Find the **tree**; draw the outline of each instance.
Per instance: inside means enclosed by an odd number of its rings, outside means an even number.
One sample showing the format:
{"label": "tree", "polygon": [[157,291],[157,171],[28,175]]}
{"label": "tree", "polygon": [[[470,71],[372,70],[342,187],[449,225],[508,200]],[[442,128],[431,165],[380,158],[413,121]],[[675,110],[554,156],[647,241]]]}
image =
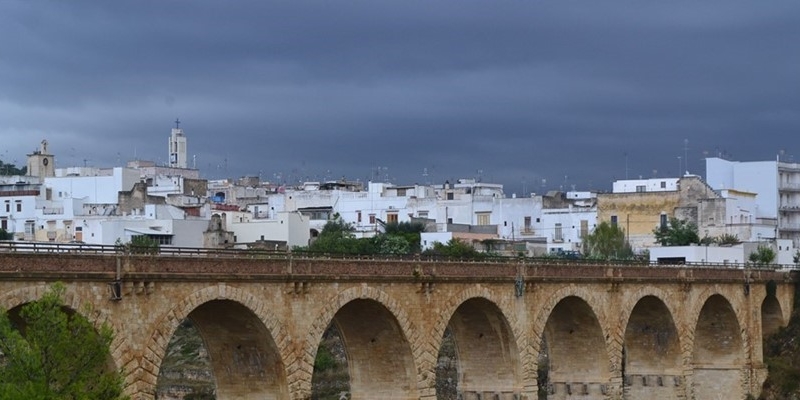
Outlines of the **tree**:
{"label": "tree", "polygon": [[84,317],[77,313],[68,313],[63,306],[64,285],[55,284],[38,300],[24,305],[19,315],[21,323],[17,330],[5,313],[0,314],[0,353],[4,354],[0,362],[0,398],[9,400],[38,399],[42,400],[81,399],[115,400],[122,399],[122,375],[117,371],[111,371],[108,362],[110,355],[109,346],[113,338],[111,328],[105,324],[97,329]]}
{"label": "tree", "polygon": [[669,221],[667,225],[658,227],[654,229],[653,233],[656,239],[656,243],[666,246],[686,246],[693,243],[699,244],[700,240],[697,227],[694,223],[672,217]]}
{"label": "tree", "polygon": [[13,240],[13,234],[9,232],[4,229],[0,228],[0,240]]}
{"label": "tree", "polygon": [[749,260],[755,264],[764,266],[772,263],[776,257],[776,253],[771,247],[759,245],[756,250],[749,255]]}
{"label": "tree", "polygon": [[18,168],[13,164],[5,163],[0,159],[0,175],[12,176],[15,175],[26,175],[27,171],[27,167]]}
{"label": "tree", "polygon": [[308,248],[309,251],[324,253],[341,254],[361,254],[363,246],[353,234],[354,228],[339,217],[336,213],[332,219],[327,222],[318,236],[311,244]]}
{"label": "tree", "polygon": [[404,238],[408,243],[410,247],[407,253],[418,253],[420,250],[420,241],[421,233],[424,232],[426,227],[424,223],[416,222],[401,222],[397,223],[388,223],[385,227],[385,234],[391,236],[398,236]]}
{"label": "tree", "polygon": [[156,240],[145,235],[136,235],[131,237],[131,241],[127,243],[122,243],[121,239],[118,238],[115,244],[118,251],[129,254],[159,254],[160,250],[160,245]]}
{"label": "tree", "polygon": [[474,259],[480,259],[486,257],[486,255],[477,251],[477,250],[467,243],[461,240],[453,238],[449,240],[446,245],[439,242],[435,242],[432,249],[427,250],[423,253],[426,255],[447,257],[451,258]]}
{"label": "tree", "polygon": [[625,236],[624,230],[617,226],[605,221],[599,224],[592,232],[583,238],[583,252],[589,258],[606,260],[613,259],[629,259],[633,257],[633,251]]}

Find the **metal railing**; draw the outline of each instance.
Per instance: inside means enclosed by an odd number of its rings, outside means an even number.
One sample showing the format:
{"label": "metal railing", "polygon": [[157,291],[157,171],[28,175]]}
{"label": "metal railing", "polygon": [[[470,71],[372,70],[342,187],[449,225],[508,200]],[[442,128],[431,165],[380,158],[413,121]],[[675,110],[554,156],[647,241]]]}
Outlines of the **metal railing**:
{"label": "metal railing", "polygon": [[259,249],[235,249],[162,246],[158,248],[136,248],[129,245],[107,245],[75,243],[32,242],[28,241],[0,241],[0,254],[5,252],[45,254],[118,255],[145,256],[226,258],[287,260],[292,259],[322,259],[337,260],[430,263],[501,264],[512,264],[545,266],[649,267],[675,268],[717,269],[784,270],[798,269],[797,265],[737,263],[689,262],[670,264],[662,264],[643,259],[600,260],[585,258],[561,258],[553,256],[538,257],[504,256],[479,254],[475,257],[453,257],[421,254],[403,255],[379,254],[341,254],[304,251],[287,251]]}

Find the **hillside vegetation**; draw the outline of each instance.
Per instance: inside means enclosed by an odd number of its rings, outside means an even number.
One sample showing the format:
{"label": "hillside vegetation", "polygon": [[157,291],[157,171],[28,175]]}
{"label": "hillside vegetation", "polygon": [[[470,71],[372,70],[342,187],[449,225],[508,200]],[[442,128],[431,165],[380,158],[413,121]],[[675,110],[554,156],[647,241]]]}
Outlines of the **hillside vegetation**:
{"label": "hillside vegetation", "polygon": [[764,357],[769,371],[767,379],[764,384],[761,395],[758,399],[767,400],[800,400],[800,292],[796,286],[793,311],[789,324],[778,332],[766,339],[764,343]]}

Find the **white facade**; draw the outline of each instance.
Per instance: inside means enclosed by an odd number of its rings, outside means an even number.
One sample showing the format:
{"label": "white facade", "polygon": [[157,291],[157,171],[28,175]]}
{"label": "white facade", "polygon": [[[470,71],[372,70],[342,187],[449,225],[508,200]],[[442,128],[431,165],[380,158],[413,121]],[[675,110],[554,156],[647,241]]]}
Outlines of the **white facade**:
{"label": "white facade", "polygon": [[772,264],[778,266],[791,267],[794,262],[793,258],[796,251],[790,240],[780,239],[776,241],[746,242],[731,246],[703,246],[699,245],[651,247],[649,250],[650,254],[650,261],[654,263],[673,263],[679,259],[686,263],[699,263],[743,265],[749,262],[750,255],[757,250],[759,246],[765,246],[774,249],[776,256]]}
{"label": "white facade", "polygon": [[778,161],[739,162],[726,160],[718,158],[706,158],[706,181],[714,190],[732,189],[749,192],[756,194],[757,218],[777,218],[778,212]]}
{"label": "white facade", "polygon": [[138,235],[146,235],[158,241],[163,246],[188,247],[203,247],[203,234],[208,226],[208,219],[198,218],[185,219],[183,211],[175,207],[167,205],[154,205],[150,204],[145,206],[144,213],[124,216],[101,216],[97,215],[80,217],[75,220],[76,229],[81,233],[83,243],[113,245],[119,240],[124,243],[130,242],[131,238]]}
{"label": "white facade", "polygon": [[173,168],[180,168],[185,169],[188,167],[187,160],[187,139],[182,129],[176,127],[171,130],[171,135],[169,141],[169,155],[168,153],[169,166]]}
{"label": "white facade", "polygon": [[583,237],[591,233],[597,225],[597,211],[596,207],[585,208],[573,207],[571,206],[567,208],[557,209],[544,209],[542,213],[542,232],[547,239],[547,252],[572,251],[582,251],[582,243]]}
{"label": "white facade", "polygon": [[52,200],[58,200],[74,198],[83,199],[85,203],[96,204],[116,204],[118,200],[118,192],[123,191],[130,191],[139,180],[139,172],[129,168],[116,167],[111,169],[81,168],[80,173],[76,175],[76,169],[57,169],[55,177],[48,177],[44,179],[44,185],[52,191]]}
{"label": "white facade", "polygon": [[624,193],[647,192],[654,192],[677,191],[679,178],[654,178],[652,179],[624,180],[618,180],[613,182],[612,189],[613,193]]}
{"label": "white facade", "polygon": [[800,246],[800,164],[782,162],[778,160],[770,161],[741,162],[724,160],[719,158],[707,158],[706,163],[707,182],[715,189],[733,189],[756,193],[756,202],[757,208],[756,217],[762,219],[772,219],[776,221],[777,231],[770,234],[767,238],[774,238],[791,239],[795,247]]}
{"label": "white facade", "polygon": [[234,233],[235,244],[244,244],[264,241],[285,242],[288,248],[299,246],[308,246],[310,237],[309,219],[298,212],[277,212],[270,218],[256,218],[257,214],[250,212],[228,212],[216,211],[215,213],[222,217],[224,230]]}
{"label": "white facade", "polygon": [[742,244],[730,247],[714,246],[673,246],[653,247],[649,248],[650,257],[650,261],[654,263],[673,263],[673,261],[664,261],[667,260],[676,260],[683,259],[685,263],[707,263],[729,265],[742,265],[746,262],[747,258]]}
{"label": "white facade", "polygon": [[13,176],[0,180],[0,228],[14,235],[14,240],[34,240],[38,225],[36,205],[38,200],[43,197],[43,189],[37,178]]}

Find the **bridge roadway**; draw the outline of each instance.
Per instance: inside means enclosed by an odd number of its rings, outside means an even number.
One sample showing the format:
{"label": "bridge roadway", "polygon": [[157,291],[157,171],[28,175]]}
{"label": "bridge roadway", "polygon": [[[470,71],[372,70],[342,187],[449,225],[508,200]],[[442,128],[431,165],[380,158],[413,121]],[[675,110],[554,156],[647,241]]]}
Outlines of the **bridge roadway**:
{"label": "bridge roadway", "polygon": [[67,284],[66,305],[97,323],[110,323],[116,334],[112,347],[113,362],[125,375],[126,391],[133,400],[153,400],[161,363],[172,335],[182,320],[189,317],[200,331],[209,352],[219,399],[310,399],[314,359],[324,331],[331,323],[339,327],[347,353],[352,399],[436,399],[435,378],[438,352],[448,326],[457,346],[458,390],[463,399],[537,399],[537,365],[549,363],[548,399],[741,399],[758,394],[766,376],[761,338],[787,323],[792,310],[795,276],[793,272],[755,269],[568,264],[509,260],[502,262],[452,262],[417,260],[333,259],[247,253],[196,256],[64,253],[33,253],[0,251],[0,309],[13,310],[39,297],[53,281]]}

